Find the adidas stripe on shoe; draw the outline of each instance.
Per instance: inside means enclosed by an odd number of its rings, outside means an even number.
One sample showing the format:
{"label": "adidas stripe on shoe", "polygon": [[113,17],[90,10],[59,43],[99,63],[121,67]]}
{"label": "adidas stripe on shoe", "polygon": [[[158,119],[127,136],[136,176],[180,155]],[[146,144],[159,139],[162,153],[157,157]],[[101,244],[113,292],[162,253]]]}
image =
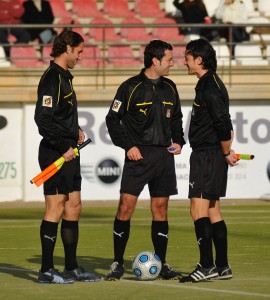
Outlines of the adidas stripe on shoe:
{"label": "adidas stripe on shoe", "polygon": [[218,277],[218,272],[217,268],[214,264],[212,267],[208,268],[203,268],[198,262],[196,269],[191,273],[187,276],[180,279],[180,282],[183,283],[189,283],[189,282],[193,283],[202,281],[206,281],[210,279],[214,279]]}

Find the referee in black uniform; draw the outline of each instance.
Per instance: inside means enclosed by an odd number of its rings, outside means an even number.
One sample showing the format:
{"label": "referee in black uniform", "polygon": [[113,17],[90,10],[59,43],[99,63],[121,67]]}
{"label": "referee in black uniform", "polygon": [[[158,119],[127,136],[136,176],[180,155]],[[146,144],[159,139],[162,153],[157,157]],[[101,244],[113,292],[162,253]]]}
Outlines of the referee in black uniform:
{"label": "referee in black uniform", "polygon": [[109,272],[106,277],[107,280],[118,280],[124,275],[124,254],[130,231],[130,220],[136,205],[138,197],[146,184],[148,185],[151,198],[152,224],[152,240],[155,252],[160,257],[162,264],[161,277],[165,279],[176,279],[181,275],[166,263],[166,254],[168,239],[168,229],[167,213],[169,196],[177,194],[177,186],[175,170],[174,155],[180,154],[184,143],[182,121],[182,115],[179,96],[174,82],[164,76],[169,75],[169,71],[173,64],[173,47],[164,41],[154,40],[147,45],[144,52],[144,67],[138,75],[127,80],[120,85],[106,118],[106,122],[110,136],[114,144],[125,150],[125,162],[123,170],[120,192],[120,201],[114,224],[114,260]]}
{"label": "referee in black uniform", "polygon": [[[213,278],[222,279],[228,279],[232,278],[232,271],[228,263],[227,250],[227,228],[220,211],[220,197],[224,197],[226,193],[228,165],[234,166],[238,164],[231,147],[233,136],[233,129],[229,111],[229,98],[226,87],[216,73],[217,63],[215,51],[210,43],[204,39],[199,39],[187,43],[185,54],[185,65],[187,66],[189,75],[196,75],[199,79],[195,89],[196,95],[193,103],[189,133],[189,141],[192,148],[190,163],[189,196],[191,203],[191,215],[193,219],[195,227],[195,231],[200,252],[200,261],[195,269],[189,276],[181,278],[180,282],[197,282]],[[213,259],[212,242],[214,245],[216,257],[214,264]]]}
{"label": "referee in black uniform", "polygon": [[[79,157],[76,157],[73,149],[79,144],[83,143],[85,136],[78,123],[77,101],[75,92],[73,88],[72,81],[73,77],[69,70],[74,68],[77,63],[81,60],[84,44],[84,40],[78,33],[68,30],[64,30],[54,41],[51,56],[55,59],[50,62],[49,68],[45,71],[40,80],[38,88],[38,98],[35,111],[35,121],[38,127],[39,132],[42,137],[39,149],[39,163],[42,170],[48,166],[61,156],[65,158],[65,163],[57,173],[44,183],[44,190],[46,210],[40,228],[40,234],[42,249],[42,263],[38,278],[38,282],[43,283],[56,283],[60,284],[71,283],[75,281],[99,281],[100,277],[94,274],[88,272],[82,267],[78,267],[76,253],[79,235],[78,223],[81,209],[81,185],[80,162]],[[61,226],[61,236],[65,252],[65,268],[63,273],[54,268],[53,257],[57,234],[59,220],[62,219]]]}

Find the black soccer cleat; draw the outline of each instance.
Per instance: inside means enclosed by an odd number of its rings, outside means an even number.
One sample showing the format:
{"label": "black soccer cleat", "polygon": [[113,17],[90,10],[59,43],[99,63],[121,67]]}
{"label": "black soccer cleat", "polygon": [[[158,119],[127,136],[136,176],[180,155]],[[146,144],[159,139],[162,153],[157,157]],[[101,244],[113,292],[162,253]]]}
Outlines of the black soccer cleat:
{"label": "black soccer cleat", "polygon": [[113,262],[110,268],[110,272],[106,275],[105,280],[110,281],[114,281],[119,280],[123,277],[124,271],[124,265],[117,262]]}
{"label": "black soccer cleat", "polygon": [[232,270],[230,266],[227,266],[223,267],[217,267],[218,273],[218,277],[214,279],[223,280],[233,279]]}
{"label": "black soccer cleat", "polygon": [[92,273],[91,273],[87,271],[82,267],[79,267],[73,270],[69,271],[68,271],[65,269],[63,273],[64,274],[73,278],[75,280],[73,281],[88,282],[97,282],[101,280],[101,278],[99,275]]}
{"label": "black soccer cleat", "polygon": [[54,283],[55,284],[69,284],[74,283],[74,280],[72,276],[65,274],[54,268],[52,268],[45,272],[43,272],[39,271],[38,280],[39,283],[44,284]]}
{"label": "black soccer cleat", "polygon": [[162,268],[159,274],[159,279],[172,280],[177,280],[182,277],[180,272],[176,272],[171,266],[166,263],[164,264],[163,264]]}
{"label": "black soccer cleat", "polygon": [[203,268],[198,262],[196,269],[191,273],[187,276],[180,279],[180,282],[183,283],[194,283],[202,281],[207,281],[211,279],[215,279],[219,276],[217,268],[214,264],[212,267],[208,268]]}

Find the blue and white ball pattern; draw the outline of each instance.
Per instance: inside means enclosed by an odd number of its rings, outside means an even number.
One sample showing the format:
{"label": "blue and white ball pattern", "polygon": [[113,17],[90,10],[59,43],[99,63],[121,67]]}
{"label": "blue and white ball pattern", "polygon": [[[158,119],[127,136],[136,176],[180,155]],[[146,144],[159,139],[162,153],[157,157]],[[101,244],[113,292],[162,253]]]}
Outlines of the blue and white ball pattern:
{"label": "blue and white ball pattern", "polygon": [[162,267],[160,259],[156,254],[150,251],[146,251],[139,253],[133,260],[132,267],[135,277],[139,279],[140,280],[154,280],[158,277]]}

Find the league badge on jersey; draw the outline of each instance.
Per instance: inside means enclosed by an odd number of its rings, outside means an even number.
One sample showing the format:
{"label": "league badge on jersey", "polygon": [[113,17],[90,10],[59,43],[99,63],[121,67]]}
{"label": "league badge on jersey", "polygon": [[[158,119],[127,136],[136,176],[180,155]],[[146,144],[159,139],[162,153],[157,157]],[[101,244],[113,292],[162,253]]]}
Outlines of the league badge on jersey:
{"label": "league badge on jersey", "polygon": [[112,108],[113,111],[118,112],[122,104],[122,102],[116,99],[115,98]]}
{"label": "league badge on jersey", "polygon": [[53,101],[52,96],[50,96],[44,95],[43,98],[42,102],[42,106],[48,107],[52,107],[52,105]]}

